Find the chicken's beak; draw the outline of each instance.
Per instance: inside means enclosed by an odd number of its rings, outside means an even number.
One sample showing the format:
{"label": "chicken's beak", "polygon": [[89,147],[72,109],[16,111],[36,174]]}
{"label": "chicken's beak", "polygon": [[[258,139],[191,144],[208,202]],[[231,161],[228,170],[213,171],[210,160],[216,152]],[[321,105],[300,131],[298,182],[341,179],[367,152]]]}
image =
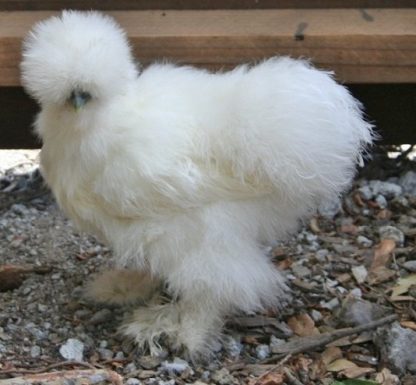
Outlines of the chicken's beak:
{"label": "chicken's beak", "polygon": [[78,90],[73,90],[70,95],[69,100],[70,104],[74,107],[75,110],[79,110],[82,107],[91,99],[91,95],[87,92]]}

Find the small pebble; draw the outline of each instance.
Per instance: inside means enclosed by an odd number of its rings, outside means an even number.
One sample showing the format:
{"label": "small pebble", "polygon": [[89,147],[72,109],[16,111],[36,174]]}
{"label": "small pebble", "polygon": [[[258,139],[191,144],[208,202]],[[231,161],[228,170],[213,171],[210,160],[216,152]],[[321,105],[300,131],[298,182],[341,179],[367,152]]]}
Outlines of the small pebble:
{"label": "small pebble", "polygon": [[399,183],[403,189],[404,192],[412,196],[416,196],[416,172],[412,171],[408,171],[407,173],[402,176],[399,180]]}
{"label": "small pebble", "polygon": [[297,277],[302,278],[310,275],[311,274],[311,270],[307,267],[302,265],[294,265],[296,266],[292,266],[292,271]]}
{"label": "small pebble", "polygon": [[137,371],[137,368],[134,362],[131,362],[124,366],[123,371],[126,375],[127,374],[133,373]]}
{"label": "small pebble", "polygon": [[321,312],[318,311],[314,309],[311,312],[311,316],[314,321],[317,322],[321,321],[323,317],[322,316]]}
{"label": "small pebble", "polygon": [[80,286],[76,287],[75,287],[72,292],[71,295],[74,299],[77,299],[82,297],[84,293],[84,289]]}
{"label": "small pebble", "polygon": [[101,348],[97,349],[97,350],[100,355],[100,358],[103,360],[109,360],[113,358],[113,352],[111,350],[103,348]]}
{"label": "small pebble", "polygon": [[316,259],[320,262],[325,262],[327,257],[329,253],[330,252],[326,249],[319,249],[321,250],[317,250],[315,254]]}
{"label": "small pebble", "polygon": [[390,199],[394,198],[398,196],[402,195],[403,191],[402,187],[399,185],[394,183],[382,181],[374,180],[369,182],[369,186],[372,192],[372,196],[375,197],[379,195],[383,195],[385,198]]}
{"label": "small pebble", "polygon": [[351,271],[354,277],[358,284],[360,284],[364,283],[368,275],[368,272],[364,265],[358,265],[360,266],[355,266],[351,268]]}
{"label": "small pebble", "polygon": [[226,336],[223,340],[223,344],[224,348],[227,353],[231,358],[235,358],[239,356],[243,348],[243,345],[233,337],[231,336]]}
{"label": "small pebble", "polygon": [[32,288],[30,287],[26,287],[24,288],[23,289],[23,295],[27,296],[32,290]]}
{"label": "small pebble", "polygon": [[399,229],[393,226],[383,226],[379,228],[380,239],[391,239],[395,241],[398,245],[402,246],[404,243],[404,233]]}
{"label": "small pebble", "polygon": [[286,342],[285,340],[277,338],[276,337],[272,335],[270,339],[270,344],[269,344],[271,352],[274,353],[276,353],[282,344],[285,344]]}
{"label": "small pebble", "polygon": [[362,246],[365,247],[370,247],[374,244],[373,243],[371,240],[364,236],[361,235],[357,237],[357,243]]}
{"label": "small pebble", "polygon": [[[205,383],[208,383],[210,378],[211,374],[208,370],[205,370],[201,375],[200,379]],[[195,385],[197,383],[193,384]]]}
{"label": "small pebble", "polygon": [[381,209],[383,209],[387,208],[388,204],[388,203],[385,197],[384,196],[379,194],[375,199],[376,202]]}
{"label": "small pebble", "polygon": [[80,341],[76,339],[71,338],[67,340],[65,344],[60,347],[59,351],[62,357],[66,359],[66,360],[70,360],[83,361],[83,358],[84,344]]}
{"label": "small pebble", "polygon": [[359,288],[355,288],[350,291],[350,295],[356,298],[362,298],[362,290]]}
{"label": "small pebble", "polygon": [[109,321],[112,317],[112,312],[108,309],[104,308],[95,313],[90,319],[89,322],[90,324],[94,325],[102,323]]}
{"label": "small pebble", "polygon": [[51,279],[56,280],[62,279],[61,278],[61,273],[55,273],[51,275]]}
{"label": "small pebble", "polygon": [[35,345],[30,349],[30,354],[32,358],[35,358],[40,356],[41,352],[41,348],[39,346]]}
{"label": "small pebble", "polygon": [[373,193],[371,189],[368,185],[367,185],[360,187],[358,190],[361,196],[364,200],[371,200],[373,196]]}
{"label": "small pebble", "polygon": [[161,365],[163,370],[169,373],[175,373],[180,375],[182,373],[187,369],[190,368],[189,363],[186,361],[178,357],[175,357],[173,361],[173,362],[164,361]]}
{"label": "small pebble", "polygon": [[91,317],[91,311],[88,309],[79,309],[74,312],[74,316],[79,319],[83,319]]}
{"label": "small pebble", "polygon": [[323,308],[328,308],[326,309],[332,310],[339,306],[340,304],[340,303],[337,297],[334,298],[327,302],[322,302],[320,303]]}
{"label": "small pebble", "polygon": [[13,204],[10,209],[12,211],[17,214],[21,215],[25,215],[28,211],[27,207],[25,205],[21,204]]}
{"label": "small pebble", "polygon": [[406,261],[403,265],[404,268],[411,272],[416,272],[416,260],[412,260],[410,261]]}
{"label": "small pebble", "polygon": [[270,347],[267,345],[263,344],[256,346],[256,355],[259,360],[263,360],[269,357],[270,355]]}
{"label": "small pebble", "polygon": [[325,283],[326,287],[331,288],[337,287],[336,286],[340,283],[336,280],[332,280],[329,278],[325,278]]}
{"label": "small pebble", "polygon": [[318,209],[319,214],[324,217],[328,219],[332,219],[340,212],[342,208],[342,204],[339,198],[337,197],[332,200],[328,201],[325,201],[321,203]]}
{"label": "small pebble", "polygon": [[163,358],[159,356],[141,356],[138,360],[139,365],[145,369],[150,370],[148,369],[153,369],[157,367],[161,364]]}
{"label": "small pebble", "polygon": [[234,383],[235,379],[230,373],[228,369],[224,368],[221,369],[216,371],[212,374],[212,381],[220,385],[230,385]]}
{"label": "small pebble", "polygon": [[139,379],[135,378],[130,378],[124,383],[127,385],[141,385],[142,383]]}
{"label": "small pebble", "polygon": [[173,379],[166,381],[160,380],[156,383],[159,385],[175,385],[176,383],[174,379]]}
{"label": "small pebble", "polygon": [[395,198],[394,198],[392,202],[393,203],[397,205],[404,207],[402,208],[407,208],[409,206],[409,202],[407,198],[403,196],[399,196]]}

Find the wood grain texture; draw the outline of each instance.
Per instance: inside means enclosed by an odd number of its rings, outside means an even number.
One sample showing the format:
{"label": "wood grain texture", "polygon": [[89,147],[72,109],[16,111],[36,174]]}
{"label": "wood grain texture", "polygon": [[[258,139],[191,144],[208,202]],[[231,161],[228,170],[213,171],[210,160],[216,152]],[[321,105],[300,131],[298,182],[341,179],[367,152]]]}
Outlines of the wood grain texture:
{"label": "wood grain texture", "polygon": [[103,10],[140,10],[163,9],[175,9],[179,10],[192,9],[206,10],[207,9],[256,9],[315,8],[394,8],[415,7],[415,0],[201,0],[197,1],[193,0],[85,0],[0,0],[0,10],[14,11],[43,10],[79,9],[88,10],[92,9]]}
{"label": "wood grain texture", "polygon": [[[384,143],[396,144],[407,143],[416,143],[416,113],[416,84],[354,84],[349,86],[351,92],[363,103],[368,120],[375,123]],[[31,132],[32,123],[38,109],[34,101],[27,96],[20,87],[0,87],[0,105],[8,107],[2,109],[0,116],[0,126],[1,130],[0,141],[0,148],[39,148],[40,144]]]}
{"label": "wood grain texture", "polygon": [[[190,64],[211,69],[230,68],[242,63],[256,61],[276,55],[289,55],[296,58],[310,58],[318,67],[333,71],[339,80],[351,83],[393,83],[416,82],[416,9],[373,9],[369,10],[347,9],[285,9],[281,10],[149,11],[118,11],[110,12],[127,31],[137,58],[144,66],[156,60],[164,59],[183,64]],[[49,11],[28,12],[0,12],[0,86],[19,86],[19,74],[18,68],[22,39],[34,23],[56,13]]]}

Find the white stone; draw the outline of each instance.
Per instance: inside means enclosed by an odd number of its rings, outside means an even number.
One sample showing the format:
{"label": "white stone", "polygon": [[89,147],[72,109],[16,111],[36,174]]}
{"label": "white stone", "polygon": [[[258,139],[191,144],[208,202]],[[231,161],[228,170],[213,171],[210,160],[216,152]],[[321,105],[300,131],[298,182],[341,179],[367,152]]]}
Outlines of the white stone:
{"label": "white stone", "polygon": [[171,372],[179,374],[183,373],[186,369],[190,368],[189,363],[186,361],[178,357],[175,357],[173,361],[173,362],[164,361],[161,365],[163,369],[167,372]]}
{"label": "white stone", "polygon": [[59,351],[62,357],[68,360],[83,361],[83,358],[84,344],[80,341],[76,339],[71,338],[67,340],[65,344],[60,347]]}
{"label": "white stone", "polygon": [[270,356],[270,347],[267,345],[263,344],[256,346],[256,354],[258,359],[263,360]]}
{"label": "white stone", "polygon": [[371,240],[364,236],[361,235],[357,237],[357,243],[362,246],[365,247],[371,247],[373,244],[372,240]]}
{"label": "white stone", "polygon": [[379,228],[380,239],[391,239],[395,241],[398,245],[402,246],[404,242],[404,233],[399,229],[393,226],[383,226]]}
{"label": "white stone", "polygon": [[364,283],[368,275],[368,272],[364,265],[358,265],[360,266],[355,266],[351,268],[352,273],[354,277],[358,284],[360,284]]}
{"label": "white stone", "polygon": [[406,193],[412,196],[416,196],[416,172],[412,171],[408,171],[407,173],[402,176],[399,180],[399,183],[403,189],[405,193]]}

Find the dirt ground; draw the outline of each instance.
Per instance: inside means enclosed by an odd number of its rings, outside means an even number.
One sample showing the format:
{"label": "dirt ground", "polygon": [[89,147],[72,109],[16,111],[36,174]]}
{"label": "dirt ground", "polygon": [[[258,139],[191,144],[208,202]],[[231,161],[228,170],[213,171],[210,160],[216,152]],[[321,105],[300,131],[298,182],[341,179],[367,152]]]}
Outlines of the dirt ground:
{"label": "dirt ground", "polygon": [[395,159],[387,158],[387,151],[380,151],[358,176],[350,192],[339,202],[330,202],[289,241],[279,243],[269,251],[277,267],[284,273],[293,292],[293,300],[282,312],[243,316],[228,320],[222,344],[218,345],[214,358],[208,363],[192,363],[182,356],[166,350],[158,357],[151,357],[144,352],[139,352],[117,335],[117,327],[132,308],[98,306],[83,299],[83,287],[93,274],[110,266],[111,251],[92,237],[78,232],[62,214],[45,186],[37,168],[37,151],[0,151],[0,385],[19,383],[65,384],[126,383],[130,385],[221,384],[279,385],[283,384],[368,385],[416,384],[416,182],[415,161],[409,159],[408,154],[399,153]]}

